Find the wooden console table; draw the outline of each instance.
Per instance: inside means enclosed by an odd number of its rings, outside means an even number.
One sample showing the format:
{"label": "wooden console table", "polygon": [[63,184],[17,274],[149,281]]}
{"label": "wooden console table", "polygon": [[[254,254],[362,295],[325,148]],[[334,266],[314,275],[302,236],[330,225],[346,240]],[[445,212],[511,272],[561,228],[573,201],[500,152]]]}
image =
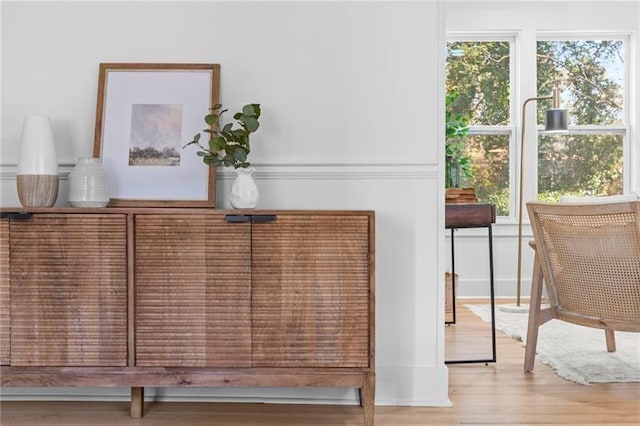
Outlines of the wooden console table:
{"label": "wooden console table", "polygon": [[456,287],[455,262],[454,231],[459,228],[487,228],[488,232],[489,256],[490,286],[491,320],[492,346],[492,357],[488,359],[454,360],[445,361],[446,364],[465,363],[481,363],[496,362],[496,337],[495,314],[494,278],[493,261],[492,226],[496,219],[495,205],[486,203],[472,203],[468,204],[447,204],[445,208],[445,225],[446,229],[451,229],[451,255],[452,277],[452,292],[453,320],[446,324],[455,324],[456,320],[456,296],[455,291]]}
{"label": "wooden console table", "polygon": [[3,208],[0,223],[0,370],[2,387],[109,386],[131,387],[131,417],[143,417],[143,387],[214,386],[218,387],[303,386],[358,388],[366,426],[373,426],[375,382],[374,355],[374,305],[375,219],[373,211],[224,211],[211,209],[115,208]]}

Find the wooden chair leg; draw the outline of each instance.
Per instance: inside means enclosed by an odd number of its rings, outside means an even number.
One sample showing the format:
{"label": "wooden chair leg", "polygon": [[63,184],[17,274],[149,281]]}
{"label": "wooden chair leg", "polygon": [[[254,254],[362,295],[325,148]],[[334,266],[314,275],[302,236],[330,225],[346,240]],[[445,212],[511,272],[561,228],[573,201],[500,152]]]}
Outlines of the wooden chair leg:
{"label": "wooden chair leg", "polygon": [[534,260],[532,283],[527,333],[524,363],[524,371],[527,372],[533,371],[534,367],[538,333],[539,327],[543,321],[541,311],[541,305],[543,281],[543,277],[540,263],[536,252]]}
{"label": "wooden chair leg", "polygon": [[363,408],[364,416],[364,426],[374,426],[375,395],[375,374],[367,374],[364,379],[363,387],[359,389],[360,404]]}
{"label": "wooden chair leg", "polygon": [[610,329],[605,329],[605,334],[607,350],[609,352],[616,352],[615,334],[614,330]]}
{"label": "wooden chair leg", "polygon": [[133,418],[142,418],[144,414],[144,387],[131,387],[131,393],[130,416]]}

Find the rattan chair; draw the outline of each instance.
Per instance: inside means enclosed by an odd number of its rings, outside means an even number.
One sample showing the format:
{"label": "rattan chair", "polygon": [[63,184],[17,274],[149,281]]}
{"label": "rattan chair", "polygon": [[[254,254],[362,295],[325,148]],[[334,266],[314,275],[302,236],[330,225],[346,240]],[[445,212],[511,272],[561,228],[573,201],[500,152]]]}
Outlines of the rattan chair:
{"label": "rattan chair", "polygon": [[[614,330],[640,332],[640,201],[603,204],[556,204],[531,202],[527,205],[535,242],[535,256],[524,367],[525,371],[533,371],[539,326],[551,319],[558,319],[585,326],[599,328],[605,331],[606,347],[609,352],[616,351]],[[543,281],[551,307],[541,310],[541,302]]]}

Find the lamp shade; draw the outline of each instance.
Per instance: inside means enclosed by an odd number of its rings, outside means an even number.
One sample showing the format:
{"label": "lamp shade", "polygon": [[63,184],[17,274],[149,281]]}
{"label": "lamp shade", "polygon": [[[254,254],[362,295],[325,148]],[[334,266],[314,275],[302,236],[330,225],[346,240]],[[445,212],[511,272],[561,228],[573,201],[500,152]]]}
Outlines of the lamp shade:
{"label": "lamp shade", "polygon": [[564,132],[568,130],[568,114],[566,109],[550,109],[546,111],[545,118],[545,132]]}
{"label": "lamp shade", "polygon": [[20,154],[18,160],[17,171],[17,175],[58,175],[58,168],[51,122],[47,116],[34,115],[25,117],[23,124]]}

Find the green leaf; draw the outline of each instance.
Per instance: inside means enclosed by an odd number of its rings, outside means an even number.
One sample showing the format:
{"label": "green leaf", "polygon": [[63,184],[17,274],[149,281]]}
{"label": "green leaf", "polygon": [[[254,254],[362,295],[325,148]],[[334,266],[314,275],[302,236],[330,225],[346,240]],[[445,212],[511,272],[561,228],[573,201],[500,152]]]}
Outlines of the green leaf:
{"label": "green leaf", "polygon": [[215,166],[220,164],[220,162],[216,155],[205,155],[203,158],[203,162],[208,165],[211,166]]}
{"label": "green leaf", "polygon": [[209,145],[213,151],[217,151],[216,152],[224,150],[226,143],[224,139],[219,137],[217,138],[212,138],[210,141]]}
{"label": "green leaf", "polygon": [[236,129],[231,131],[231,133],[236,137],[238,141],[240,141],[244,138],[246,134],[244,130],[240,129]]}
{"label": "green leaf", "polygon": [[203,157],[207,155],[209,153],[205,151],[198,151],[197,154],[198,156],[202,156]]}
{"label": "green leaf", "polygon": [[226,144],[231,144],[236,142],[236,137],[230,132],[221,132],[220,137],[224,139]]}
{"label": "green leaf", "polygon": [[245,162],[247,157],[247,154],[243,148],[239,147],[238,147],[234,149],[233,155],[234,159],[239,162]]}
{"label": "green leaf", "polygon": [[242,110],[242,113],[247,116],[255,117],[257,114],[257,112],[255,110],[253,105],[249,104],[250,105],[245,105]]}
{"label": "green leaf", "polygon": [[[253,110],[253,112],[252,117],[253,115],[256,119],[260,117],[261,113],[261,109],[260,104],[250,104]],[[252,114],[248,114],[246,115],[250,115]],[[244,107],[243,110],[244,112]]]}
{"label": "green leaf", "polygon": [[199,132],[198,134],[194,135],[193,142],[197,143],[198,142],[199,142],[201,135]]}
{"label": "green leaf", "polygon": [[219,116],[215,114],[207,114],[204,119],[207,124],[211,126],[217,124]]}
{"label": "green leaf", "polygon": [[224,147],[224,150],[227,156],[232,157],[233,155],[233,153],[236,147],[236,145],[228,144]]}
{"label": "green leaf", "polygon": [[243,131],[242,130],[242,134],[238,136],[237,140],[238,144],[239,144],[244,147],[248,147],[249,141],[249,135],[247,132]]}
{"label": "green leaf", "polygon": [[231,130],[233,126],[233,124],[231,123],[229,123],[225,125],[222,130],[223,133],[229,133]]}
{"label": "green leaf", "polygon": [[259,127],[259,123],[257,119],[253,117],[247,117],[245,121],[244,122],[248,131],[252,133],[256,131]]}

